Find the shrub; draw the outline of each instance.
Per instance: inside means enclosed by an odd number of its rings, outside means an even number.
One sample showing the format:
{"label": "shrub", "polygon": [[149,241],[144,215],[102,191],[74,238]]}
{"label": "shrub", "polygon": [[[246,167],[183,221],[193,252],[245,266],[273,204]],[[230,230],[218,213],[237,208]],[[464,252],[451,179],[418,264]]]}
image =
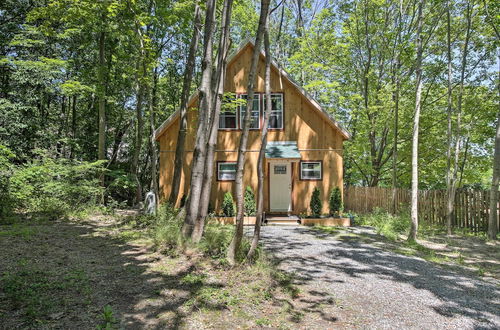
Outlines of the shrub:
{"label": "shrub", "polygon": [[214,223],[208,223],[205,228],[204,235],[200,243],[200,248],[204,254],[216,258],[221,258],[225,257],[227,249],[229,245],[234,234],[234,226],[227,226]]}
{"label": "shrub", "polygon": [[163,203],[159,208],[156,215],[143,215],[139,221],[150,225],[153,229],[153,238],[156,248],[164,251],[171,252],[177,251],[182,245],[183,240],[181,231],[183,223],[183,219],[177,216],[177,211],[172,206],[167,203]]}
{"label": "shrub", "polygon": [[338,215],[342,207],[342,201],[341,192],[339,187],[334,187],[331,192],[329,198],[329,207],[330,215]]}
{"label": "shrub", "polygon": [[10,185],[9,183],[14,167],[11,161],[14,158],[14,154],[6,147],[0,144],[0,218],[4,218],[8,216],[11,212],[12,202],[10,192]]}
{"label": "shrub", "polygon": [[235,206],[233,198],[231,192],[225,192],[223,202],[221,207],[222,211],[222,215],[227,217],[231,217],[235,216]]}
{"label": "shrub", "polygon": [[126,203],[133,200],[137,187],[137,183],[131,174],[122,169],[115,169],[106,173],[107,179],[107,186],[106,193],[108,202],[113,200],[122,202]]}
{"label": "shrub", "polygon": [[399,215],[392,215],[388,213],[382,209],[376,209],[373,213],[365,215],[360,218],[362,224],[372,226],[376,228],[377,233],[382,235],[386,237],[391,240],[397,240],[399,237],[399,235],[408,231],[410,224],[410,217],[408,212],[403,213]]}
{"label": "shrub", "polygon": [[311,214],[314,216],[319,216],[321,215],[322,207],[322,202],[320,196],[320,191],[316,186],[313,191],[312,196],[310,202],[310,206]]}
{"label": "shrub", "polygon": [[254,216],[256,213],[256,207],[255,196],[251,187],[247,186],[245,191],[244,198],[244,212],[245,216]]}
{"label": "shrub", "polygon": [[93,162],[81,162],[64,159],[41,158],[43,159],[17,168],[10,179],[11,195],[18,209],[29,212],[47,213],[56,217],[61,216],[71,211],[78,211],[96,205],[102,200],[103,190],[99,183],[99,178],[104,170],[103,161]]}

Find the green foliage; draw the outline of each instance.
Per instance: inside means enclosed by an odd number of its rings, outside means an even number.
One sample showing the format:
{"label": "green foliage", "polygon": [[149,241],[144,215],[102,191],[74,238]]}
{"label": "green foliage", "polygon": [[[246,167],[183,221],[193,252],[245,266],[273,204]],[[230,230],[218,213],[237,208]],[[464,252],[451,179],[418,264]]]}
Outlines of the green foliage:
{"label": "green foliage", "polygon": [[256,215],[256,204],[254,192],[250,186],[247,186],[245,190],[244,199],[244,212],[245,216],[252,216]]}
{"label": "green foliage", "polygon": [[106,190],[106,194],[108,198],[116,201],[121,201],[122,203],[126,203],[132,200],[137,187],[137,183],[131,174],[127,172],[122,169],[114,169],[116,170],[111,170],[106,173],[107,185]]}
{"label": "green foliage", "polygon": [[178,215],[176,210],[167,203],[163,203],[158,210],[156,215],[144,215],[140,221],[152,228],[152,234],[155,245],[158,249],[171,254],[177,253],[183,246],[183,242],[181,230],[182,230],[183,220]]}
{"label": "green foliage", "polygon": [[10,214],[12,206],[12,202],[10,194],[10,179],[14,166],[11,161],[14,157],[14,154],[6,147],[0,144],[0,218],[5,218]]}
{"label": "green foliage", "polygon": [[103,309],[102,315],[103,323],[96,328],[103,330],[107,330],[114,329],[115,325],[118,321],[114,316],[112,307],[110,305],[106,305]]}
{"label": "green foliage", "polygon": [[381,234],[389,239],[394,241],[398,240],[399,236],[404,233],[408,231],[410,227],[410,217],[408,213],[404,213],[396,216],[392,215],[381,209],[376,209],[373,213],[361,216],[360,219],[361,224],[375,227],[378,234]]}
{"label": "green foliage", "polygon": [[223,216],[227,217],[231,217],[235,216],[235,204],[231,192],[225,192],[224,197],[221,208],[222,214]]}
{"label": "green foliage", "polygon": [[200,243],[200,248],[205,254],[214,258],[224,258],[228,247],[234,234],[234,227],[232,226],[223,225],[212,223],[207,223],[205,230],[204,235]]}
{"label": "green foliage", "polygon": [[322,202],[320,196],[320,190],[316,187],[315,187],[312,194],[310,202],[310,210],[312,215],[315,216],[319,216],[321,215],[322,207]]}
{"label": "green foliage", "polygon": [[103,190],[99,183],[99,176],[103,174],[103,161],[93,162],[82,162],[63,159],[53,159],[42,156],[42,160],[36,160],[23,166],[19,166],[10,178],[11,197],[19,211],[45,213],[55,217],[62,216],[70,212],[81,210],[98,204],[102,198]]}
{"label": "green foliage", "polygon": [[78,303],[87,303],[90,290],[89,280],[85,272],[80,269],[66,269],[64,274],[53,272],[39,268],[27,260],[21,259],[15,269],[3,272],[0,276],[0,286],[7,302],[7,307],[15,310],[22,315],[27,325],[39,325],[39,322],[55,311],[60,310],[65,308],[64,303],[55,296],[53,292],[62,291],[70,292],[78,297]]}
{"label": "green foliage", "polygon": [[342,199],[341,192],[339,187],[334,187],[331,191],[329,198],[329,207],[330,215],[339,215],[339,213],[342,208]]}

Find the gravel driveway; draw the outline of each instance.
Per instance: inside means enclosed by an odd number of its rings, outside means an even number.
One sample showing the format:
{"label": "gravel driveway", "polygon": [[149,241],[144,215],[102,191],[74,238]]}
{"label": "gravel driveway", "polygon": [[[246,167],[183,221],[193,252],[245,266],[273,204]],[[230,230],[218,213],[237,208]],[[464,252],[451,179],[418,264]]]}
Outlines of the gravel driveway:
{"label": "gravel driveway", "polygon": [[[405,329],[409,328],[432,329],[500,329],[500,292],[498,283],[486,282],[473,277],[442,268],[419,258],[406,256],[386,251],[366,243],[355,235],[336,238],[305,227],[265,226],[262,232],[263,247],[276,257],[281,269],[295,273],[302,290],[330,293],[334,296],[339,307],[339,314],[327,316],[336,321],[338,328],[352,328]],[[353,231],[363,231],[367,229],[360,228]]]}

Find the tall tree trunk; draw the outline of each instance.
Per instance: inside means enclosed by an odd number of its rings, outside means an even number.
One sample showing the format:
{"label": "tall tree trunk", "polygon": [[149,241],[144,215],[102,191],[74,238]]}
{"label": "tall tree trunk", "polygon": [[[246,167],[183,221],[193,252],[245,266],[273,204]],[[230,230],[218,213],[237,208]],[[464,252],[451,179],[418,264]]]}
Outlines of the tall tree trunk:
{"label": "tall tree trunk", "polygon": [[184,77],[181,98],[181,102],[179,110],[179,129],[175,154],[174,173],[172,180],[172,190],[169,197],[169,202],[175,206],[179,196],[181,176],[184,158],[186,134],[187,134],[187,106],[193,74],[195,66],[195,61],[201,28],[201,12],[197,1],[195,4],[193,30],[193,35],[190,43],[188,55],[184,72]]}
{"label": "tall tree trunk", "polygon": [[243,235],[244,198],[243,179],[243,173],[250,125],[251,113],[253,107],[254,89],[257,68],[258,66],[259,55],[269,8],[270,0],[261,0],[261,7],[259,23],[256,35],[255,46],[252,56],[248,77],[247,94],[247,100],[245,116],[243,121],[244,125],[241,135],[238,151],[235,187],[235,191],[237,199],[236,231],[228,249],[227,258],[230,265],[235,265],[237,253],[239,252]]}
{"label": "tall tree trunk", "polygon": [[[105,103],[105,38],[105,32],[101,31],[99,35],[99,66],[98,70],[99,86],[98,92],[99,104],[98,119],[99,123],[98,146],[98,159],[101,160],[106,159],[105,150],[106,128]],[[103,178],[101,180],[103,183]]]}
{"label": "tall tree trunk", "polygon": [[[497,205],[499,197],[499,192],[498,192],[500,181],[500,109],[499,107],[495,140],[495,145],[493,161],[493,167],[492,180],[490,194],[490,210],[488,228],[488,238],[492,240],[496,239],[498,231],[498,210]],[[499,97],[500,95],[500,51],[498,51],[499,73],[498,87]]]}
{"label": "tall tree trunk", "polygon": [[415,241],[416,239],[418,228],[418,150],[418,146],[419,124],[421,108],[422,80],[422,55],[423,51],[422,36],[422,27],[423,23],[422,14],[424,4],[424,0],[419,0],[418,5],[418,23],[416,39],[417,39],[416,50],[417,55],[416,62],[416,97],[412,143],[412,151],[411,200],[411,223],[410,232],[408,238],[409,241]]}
{"label": "tall tree trunk", "polygon": [[[454,204],[456,192],[456,184],[459,164],[459,160],[461,136],[461,121],[464,87],[465,73],[467,64],[468,50],[472,20],[472,10],[471,5],[468,1],[467,6],[467,15],[466,13],[467,25],[466,34],[464,46],[461,63],[460,81],[460,85],[457,106],[457,119],[454,146],[454,154],[453,171],[451,175],[447,172],[448,182],[447,211],[447,232],[450,236],[452,232],[452,225],[454,217]],[[449,104],[449,109],[448,120],[451,121],[451,104]],[[451,100],[451,90],[449,90],[448,96]],[[451,144],[451,133],[449,136],[449,141]],[[451,158],[451,150],[449,150],[448,154]],[[451,124],[449,121],[448,126],[449,131]],[[448,159],[448,167],[450,164],[450,159]],[[451,70],[450,65],[449,63],[449,70]],[[451,54],[449,60],[451,62]]]}
{"label": "tall tree trunk", "polygon": [[266,22],[264,34],[265,62],[265,108],[263,125],[260,150],[259,151],[257,167],[258,180],[257,213],[255,227],[251,245],[247,255],[247,260],[251,261],[254,259],[260,238],[261,225],[263,220],[264,210],[264,167],[265,151],[267,143],[268,125],[272,108],[271,93],[271,86],[270,82],[271,74],[271,65],[272,57],[270,49],[269,32],[269,16]]}
{"label": "tall tree trunk", "polygon": [[77,129],[76,126],[77,120],[76,116],[77,116],[76,110],[76,106],[78,98],[76,94],[73,97],[72,107],[71,124],[71,138],[72,142],[70,146],[70,159],[73,159],[74,155],[74,147],[76,143],[76,133]]}
{"label": "tall tree trunk", "polygon": [[184,238],[190,237],[199,213],[199,204],[202,190],[208,133],[208,119],[211,107],[211,91],[213,43],[215,11],[216,0],[207,0],[204,36],[204,53],[202,63],[202,76],[199,91],[199,106],[198,125],[191,169],[191,180],[189,196],[186,208],[186,215],[182,231]]}
{"label": "tall tree trunk", "polygon": [[446,174],[447,196],[448,194],[447,203],[447,231],[448,235],[452,235],[451,234],[453,215],[453,204],[454,200],[451,199],[451,157],[452,125],[452,89],[453,91],[452,82],[452,66],[451,43],[451,0],[447,0],[447,60],[448,70],[447,93],[447,169]]}
{"label": "tall tree trunk", "polygon": [[231,16],[233,0],[224,0],[223,9],[221,20],[221,34],[219,42],[217,61],[217,65],[214,79],[212,89],[214,93],[212,100],[212,106],[210,119],[209,136],[207,147],[207,154],[205,160],[205,169],[200,200],[200,208],[198,216],[195,222],[195,226],[191,237],[193,242],[199,242],[202,236],[206,217],[208,213],[214,168],[215,149],[217,141],[220,112],[222,104],[227,63],[227,57],[229,49]]}
{"label": "tall tree trunk", "polygon": [[158,76],[157,67],[153,71],[153,85],[150,90],[148,103],[149,105],[149,121],[151,134],[150,138],[151,150],[151,182],[150,187],[151,191],[155,194],[155,199],[158,206],[159,196],[159,191],[157,173],[158,154],[156,142],[154,134],[155,130],[156,113],[157,101],[157,94]]}
{"label": "tall tree trunk", "polygon": [[[136,84],[135,88],[136,96],[136,118],[134,140],[134,151],[132,157],[132,161],[130,169],[130,172],[136,184],[136,189],[134,199],[134,205],[142,201],[142,188],[141,183],[139,179],[139,165],[138,167],[142,143],[143,121],[142,110],[144,90],[142,83],[144,76],[138,72],[137,72],[136,79]],[[141,54],[139,61],[144,61],[145,60]],[[139,65],[137,65],[137,71],[139,70]]]}

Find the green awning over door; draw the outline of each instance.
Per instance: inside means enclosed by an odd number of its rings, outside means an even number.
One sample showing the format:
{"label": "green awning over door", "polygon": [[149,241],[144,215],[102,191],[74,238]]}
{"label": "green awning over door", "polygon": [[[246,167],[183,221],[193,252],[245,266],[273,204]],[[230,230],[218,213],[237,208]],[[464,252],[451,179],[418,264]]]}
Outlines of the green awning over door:
{"label": "green awning over door", "polygon": [[296,141],[271,141],[267,143],[265,153],[266,158],[271,159],[301,159],[300,153],[298,149]]}

